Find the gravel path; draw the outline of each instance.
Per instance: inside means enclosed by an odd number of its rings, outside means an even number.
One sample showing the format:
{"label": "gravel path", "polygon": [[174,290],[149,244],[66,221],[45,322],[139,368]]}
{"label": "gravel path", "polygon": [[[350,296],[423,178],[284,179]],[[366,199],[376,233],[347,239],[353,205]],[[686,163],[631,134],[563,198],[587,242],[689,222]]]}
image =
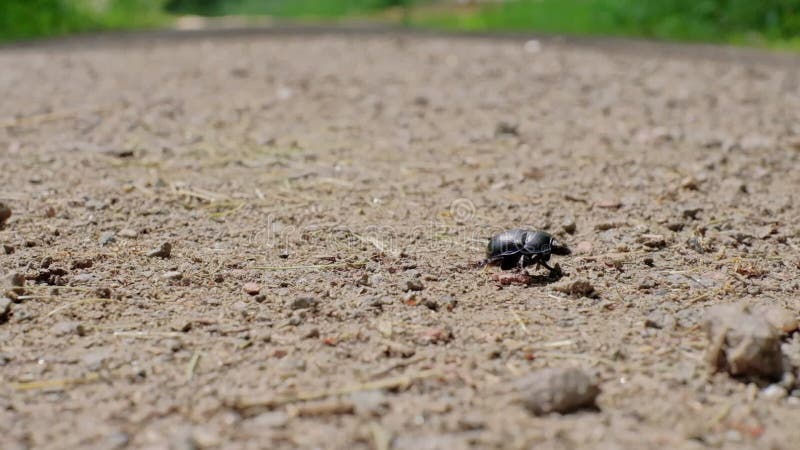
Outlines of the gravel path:
{"label": "gravel path", "polygon": [[[800,310],[800,212],[800,58],[751,51],[617,41],[492,39],[367,32],[284,32],[267,33],[153,34],[103,40],[88,38],[0,48],[0,201],[13,211],[0,233],[0,276],[9,302],[0,301],[0,443],[2,448],[306,448],[445,449],[472,448],[610,449],[794,448],[800,440],[800,391],[793,379],[800,357],[798,333],[781,337],[785,371],[782,382],[713,374],[705,358],[710,344],[702,327],[706,308],[723,302],[781,306],[792,321]],[[473,267],[484,256],[486,237],[518,226],[549,230],[574,250],[572,256],[552,258],[566,273],[559,281],[531,268],[531,278]]]}

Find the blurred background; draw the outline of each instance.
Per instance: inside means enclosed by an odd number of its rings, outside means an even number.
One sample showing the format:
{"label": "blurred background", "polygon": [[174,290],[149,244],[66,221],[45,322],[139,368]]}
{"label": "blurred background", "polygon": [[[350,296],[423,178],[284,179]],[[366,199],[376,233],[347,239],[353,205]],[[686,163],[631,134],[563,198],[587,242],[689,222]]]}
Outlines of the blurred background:
{"label": "blurred background", "polygon": [[247,19],[249,24],[258,20],[317,21],[364,21],[449,30],[500,31],[528,31],[563,34],[630,36],[660,39],[750,45],[800,50],[800,0],[1,0],[0,5],[0,40],[8,41],[104,30],[168,27],[182,23],[179,17],[200,16],[209,18],[192,22],[198,26],[217,23],[233,16]]}

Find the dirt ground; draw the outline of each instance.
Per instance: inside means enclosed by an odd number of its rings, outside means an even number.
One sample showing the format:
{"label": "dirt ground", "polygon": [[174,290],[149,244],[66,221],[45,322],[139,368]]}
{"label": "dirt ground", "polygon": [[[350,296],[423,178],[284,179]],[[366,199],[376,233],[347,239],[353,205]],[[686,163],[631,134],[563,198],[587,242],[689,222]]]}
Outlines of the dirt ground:
{"label": "dirt ground", "polygon": [[[796,316],[800,310],[800,213],[800,59],[721,49],[712,59],[691,47],[611,46],[391,34],[279,34],[35,45],[0,49],[0,198],[14,213],[0,232],[0,266],[7,291],[14,273],[26,277],[0,328],[0,447],[7,449],[215,448],[446,449],[470,448],[605,449],[797,448],[800,437],[800,389],[740,381],[708,369],[703,317],[710,305],[742,301],[785,306]],[[553,256],[566,274],[559,280],[536,277],[531,285],[501,285],[492,278],[499,268],[475,269],[493,232],[520,227],[548,230],[573,249],[572,256]],[[521,406],[516,381],[543,367],[577,367],[594,377],[601,390],[595,409],[536,417]],[[561,288],[577,280],[588,281],[596,292],[588,296],[570,295]],[[800,336],[784,337],[783,353],[800,362]],[[166,242],[172,245],[170,257],[147,255]]]}

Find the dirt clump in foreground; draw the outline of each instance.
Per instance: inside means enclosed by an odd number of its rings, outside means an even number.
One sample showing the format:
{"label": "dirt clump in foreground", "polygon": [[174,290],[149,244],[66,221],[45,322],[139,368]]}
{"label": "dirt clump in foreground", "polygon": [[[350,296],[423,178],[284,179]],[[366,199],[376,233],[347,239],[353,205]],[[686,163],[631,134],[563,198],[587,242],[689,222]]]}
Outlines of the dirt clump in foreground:
{"label": "dirt clump in foreground", "polygon": [[[793,448],[800,439],[800,390],[796,381],[800,355],[796,321],[800,307],[800,234],[796,187],[800,184],[800,91],[797,61],[723,50],[711,61],[690,47],[664,52],[545,43],[533,53],[521,41],[392,35],[274,35],[131,41],[116,44],[40,45],[0,50],[0,200],[14,215],[2,214],[0,333],[0,434],[3,448],[601,448]],[[707,364],[710,343],[702,325],[709,306],[739,302],[783,307],[769,349],[780,352],[782,374],[770,372],[767,380],[735,378]],[[496,276],[497,268],[476,269],[492,233],[520,227],[548,230],[574,249],[572,256],[552,258],[564,271],[559,281],[532,267],[528,275]],[[536,416],[525,408],[526,394],[508,387],[543,370],[580,372],[587,395],[557,412]]]}

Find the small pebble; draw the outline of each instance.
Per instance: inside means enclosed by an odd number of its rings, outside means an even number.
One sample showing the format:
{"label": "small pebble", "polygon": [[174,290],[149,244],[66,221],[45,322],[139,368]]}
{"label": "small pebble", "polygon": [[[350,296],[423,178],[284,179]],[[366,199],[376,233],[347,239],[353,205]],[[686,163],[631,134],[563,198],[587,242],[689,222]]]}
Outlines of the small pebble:
{"label": "small pebble", "polygon": [[699,184],[700,182],[694,177],[690,176],[685,178],[681,181],[681,187],[684,189],[691,190],[695,190],[695,191],[699,189]]}
{"label": "small pebble", "polygon": [[655,248],[655,249],[664,247],[668,244],[664,235],[656,234],[644,234],[640,236],[639,241],[641,243],[645,246],[649,248]]}
{"label": "small pebble", "polygon": [[598,202],[596,204],[597,207],[607,209],[617,209],[621,207],[622,203],[618,201],[610,199],[606,199]]}
{"label": "small pebble", "polygon": [[554,412],[565,414],[573,412],[581,409],[593,407],[600,390],[598,386],[589,375],[577,368],[546,368],[535,371],[514,383],[519,400],[528,411],[535,415],[542,415]]}
{"label": "small pebble", "polygon": [[318,338],[320,337],[320,333],[319,329],[315,328],[313,328],[307,332],[304,337],[304,338],[309,339]]}
{"label": "small pebble", "polygon": [[0,323],[3,323],[7,321],[11,313],[11,309],[12,301],[9,299],[4,297],[0,297]]}
{"label": "small pebble", "polygon": [[772,384],[761,391],[761,395],[764,399],[772,401],[777,401],[786,398],[788,394],[787,390],[783,387],[777,384]]}
{"label": "small pebble", "polygon": [[127,229],[122,229],[118,234],[119,236],[124,238],[133,239],[137,237],[138,236],[138,232],[132,229],[125,228]]}
{"label": "small pebble", "polygon": [[171,254],[172,246],[170,242],[163,242],[158,248],[151,251],[146,255],[149,257],[169,258]]}
{"label": "small pebble", "polygon": [[644,323],[645,328],[664,329],[675,329],[677,321],[671,313],[661,310],[655,310],[648,315]]}
{"label": "small pebble", "polygon": [[442,344],[450,342],[454,337],[452,330],[448,327],[433,327],[423,330],[418,337],[418,343],[425,345],[428,344]]}
{"label": "small pebble", "polygon": [[2,228],[10,217],[12,216],[12,210],[5,204],[1,202],[0,203],[0,228]]}
{"label": "small pebble", "polygon": [[573,218],[567,218],[562,224],[562,228],[566,233],[571,234],[575,233],[576,229],[576,224]]}
{"label": "small pebble", "polygon": [[319,300],[313,297],[298,297],[290,303],[289,307],[293,310],[308,309],[313,308],[317,306],[319,302]]}
{"label": "small pebble", "polygon": [[99,239],[99,243],[103,246],[105,246],[112,243],[116,241],[115,234],[114,232],[108,231],[103,233],[102,233]]}
{"label": "small pebble", "polygon": [[688,219],[696,220],[698,214],[704,209],[697,207],[699,208],[685,208],[682,212],[682,217]]}
{"label": "small pebble", "polygon": [[402,299],[403,303],[410,306],[414,306],[418,304],[417,298],[417,294],[414,292],[408,292],[403,295]]}
{"label": "small pebble", "polygon": [[424,306],[433,311],[438,311],[439,309],[439,303],[436,301],[432,299],[426,299],[423,303]]}
{"label": "small pebble", "polygon": [[4,244],[3,247],[5,254],[9,255],[14,253],[15,249],[14,247],[10,245]]}
{"label": "small pebble", "polygon": [[25,277],[22,273],[16,272],[12,272],[14,273],[9,274],[6,278],[9,284],[14,287],[24,287],[26,281]]}
{"label": "small pebble", "polygon": [[84,327],[80,322],[63,321],[56,324],[51,328],[52,333],[56,336],[65,336],[74,334],[79,336],[83,336],[87,333]]}
{"label": "small pebble", "polygon": [[787,390],[787,392],[795,387],[797,381],[797,377],[790,371],[786,371],[782,376],[781,380],[779,384]]}
{"label": "small pebble", "polygon": [[369,309],[382,310],[384,306],[391,303],[391,302],[381,297],[375,296],[371,297],[368,297],[361,300],[360,304],[361,308],[365,309]]}
{"label": "small pebble", "polygon": [[290,418],[286,412],[281,410],[271,411],[263,413],[251,419],[247,419],[247,424],[253,426],[253,428],[262,432],[267,429],[284,427],[289,422]]}
{"label": "small pebble", "polygon": [[681,231],[684,227],[685,226],[683,222],[670,222],[665,225],[665,227],[671,231],[676,232],[677,232]]}
{"label": "small pebble", "polygon": [[458,419],[458,425],[461,430],[466,431],[472,431],[484,429],[487,421],[484,415],[476,411],[470,411]]}
{"label": "small pebble", "polygon": [[193,326],[193,321],[186,319],[177,319],[170,324],[170,329],[177,332],[187,332],[191,330]]}
{"label": "small pebble", "polygon": [[445,311],[452,311],[457,307],[458,303],[458,302],[453,296],[449,295],[446,295],[441,298],[441,302],[444,306]]}
{"label": "small pebble", "polygon": [[497,123],[495,130],[495,136],[518,136],[519,134],[518,125],[510,122],[501,121]]}
{"label": "small pebble", "polygon": [[624,225],[623,223],[613,222],[603,222],[595,224],[595,230],[600,231],[605,231],[613,229],[618,228]]}
{"label": "small pebble", "polygon": [[183,343],[178,339],[172,338],[164,341],[164,344],[167,349],[171,352],[175,353],[183,349]]}
{"label": "small pebble", "polygon": [[163,274],[161,278],[169,280],[174,280],[182,278],[183,274],[179,271],[168,271]]}
{"label": "small pebble", "polygon": [[407,290],[412,291],[422,291],[424,288],[424,284],[419,280],[415,278],[416,279],[411,279],[406,282],[406,286]]}
{"label": "small pebble", "polygon": [[260,292],[260,288],[258,284],[254,282],[249,282],[244,284],[243,289],[246,294],[253,296],[258,295]]}
{"label": "small pebble", "polygon": [[706,250],[699,239],[695,237],[693,237],[688,239],[686,243],[687,247],[698,253],[705,253]]}
{"label": "small pebble", "polygon": [[86,269],[92,267],[94,262],[91,258],[83,258],[85,259],[80,259],[74,260],[71,264],[71,269]]}

